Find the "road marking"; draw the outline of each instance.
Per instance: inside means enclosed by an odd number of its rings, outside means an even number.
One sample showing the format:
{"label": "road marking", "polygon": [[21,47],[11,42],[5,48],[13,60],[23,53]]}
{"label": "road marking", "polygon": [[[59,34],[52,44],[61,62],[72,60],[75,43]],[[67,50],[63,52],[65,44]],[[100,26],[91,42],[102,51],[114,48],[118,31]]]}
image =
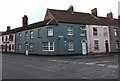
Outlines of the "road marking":
{"label": "road marking", "polygon": [[97,64],[97,66],[105,67],[107,65],[105,64]]}
{"label": "road marking", "polygon": [[69,61],[57,60],[47,60],[50,61],[63,63],[68,63],[79,64],[92,65],[96,65],[102,67],[106,67],[104,66],[111,68],[118,68],[118,65],[113,65],[101,64],[97,64],[99,63],[103,63],[116,62],[116,60],[112,60],[108,61],[110,60],[103,61],[91,62],[85,63],[81,62]]}
{"label": "road marking", "polygon": [[70,63],[74,63],[74,64],[78,62],[72,62]]}
{"label": "road marking", "polygon": [[91,62],[89,63],[96,63],[94,64],[101,63],[105,63],[112,62],[116,62],[116,60],[107,61],[109,60],[105,61],[103,61]]}
{"label": "road marking", "polygon": [[118,65],[110,65],[107,67],[114,68],[118,68]]}
{"label": "road marking", "polygon": [[97,63],[84,63],[87,65],[95,65]]}
{"label": "road marking", "polygon": [[56,72],[56,71],[48,69],[43,68],[41,67],[29,65],[24,65],[24,66],[36,69],[44,70],[45,71]]}
{"label": "road marking", "polygon": [[58,60],[47,60],[49,61],[58,62],[66,63],[70,63],[77,64],[75,63],[81,64],[85,64],[81,62],[70,61],[66,61]]}
{"label": "road marking", "polygon": [[15,64],[16,62],[6,60],[4,61],[10,63]]}
{"label": "road marking", "polygon": [[68,61],[64,61],[62,62],[69,63],[69,61]]}
{"label": "road marking", "polygon": [[79,64],[83,64],[85,63],[79,62],[77,63]]}

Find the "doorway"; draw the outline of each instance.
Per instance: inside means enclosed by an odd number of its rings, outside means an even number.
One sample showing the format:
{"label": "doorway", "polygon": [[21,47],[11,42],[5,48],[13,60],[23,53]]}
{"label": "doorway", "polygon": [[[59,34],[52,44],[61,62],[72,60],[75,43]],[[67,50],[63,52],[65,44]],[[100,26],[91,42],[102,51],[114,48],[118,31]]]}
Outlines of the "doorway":
{"label": "doorway", "polygon": [[25,54],[28,55],[28,43],[26,43],[25,46]]}
{"label": "doorway", "polygon": [[5,52],[7,52],[7,43],[5,46]]}
{"label": "doorway", "polygon": [[87,54],[86,42],[86,40],[83,40],[81,41],[82,45],[82,54],[85,55]]}
{"label": "doorway", "polygon": [[105,50],[107,54],[109,51],[108,39],[107,41],[106,39],[105,44],[105,48],[107,50]]}

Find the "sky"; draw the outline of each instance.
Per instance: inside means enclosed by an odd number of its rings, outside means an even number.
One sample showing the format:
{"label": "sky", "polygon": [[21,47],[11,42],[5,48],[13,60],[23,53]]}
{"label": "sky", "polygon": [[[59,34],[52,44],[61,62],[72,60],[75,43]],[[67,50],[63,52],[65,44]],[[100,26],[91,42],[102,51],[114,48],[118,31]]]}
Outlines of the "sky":
{"label": "sky", "polygon": [[[79,12],[91,13],[91,9],[96,8],[97,8],[98,12],[98,16],[101,16],[106,17],[106,14],[110,12],[112,12],[114,18],[118,18],[118,3],[120,0],[1,0],[0,3],[0,31],[6,31],[7,27],[7,26],[11,26],[11,29],[18,28],[16,27],[21,27],[22,25],[22,17],[25,15],[29,16],[28,17],[28,24],[31,24],[39,21],[43,21],[44,19],[47,8],[51,9],[66,10],[68,9],[70,5],[73,5],[74,7],[74,11]],[[120,13],[119,14],[120,16]]]}

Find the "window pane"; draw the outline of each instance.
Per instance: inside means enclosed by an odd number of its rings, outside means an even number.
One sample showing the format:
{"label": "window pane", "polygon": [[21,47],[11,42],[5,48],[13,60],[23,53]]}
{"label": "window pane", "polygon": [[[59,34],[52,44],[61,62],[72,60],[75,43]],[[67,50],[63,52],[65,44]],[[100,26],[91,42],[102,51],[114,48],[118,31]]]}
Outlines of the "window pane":
{"label": "window pane", "polygon": [[43,42],[43,51],[54,51],[54,42]]}
{"label": "window pane", "polygon": [[85,36],[86,34],[86,30],[80,30],[80,36]]}
{"label": "window pane", "polygon": [[118,36],[118,29],[116,27],[114,30],[114,35],[117,36]]}
{"label": "window pane", "polygon": [[18,50],[21,51],[21,46],[22,45],[18,44]]}
{"label": "window pane", "polygon": [[53,36],[53,28],[48,28],[48,36]]}
{"label": "window pane", "polygon": [[68,44],[68,51],[74,51],[74,46],[73,41],[69,41]]}
{"label": "window pane", "polygon": [[73,27],[71,26],[67,28],[67,34],[69,35],[73,35]]}
{"label": "window pane", "polygon": [[33,51],[33,43],[30,43],[30,51]]}
{"label": "window pane", "polygon": [[98,35],[97,27],[93,27],[93,35]]}
{"label": "window pane", "polygon": [[25,32],[25,38],[28,39],[28,32]]}
{"label": "window pane", "polygon": [[116,43],[116,49],[119,49],[120,48],[119,43],[119,41],[114,42]]}
{"label": "window pane", "polygon": [[33,31],[30,31],[30,37],[32,40],[33,36]]}
{"label": "window pane", "polygon": [[80,26],[81,31],[82,30],[86,30],[86,26]]}
{"label": "window pane", "polygon": [[43,42],[43,51],[45,51],[49,50],[48,46],[48,42]]}
{"label": "window pane", "polygon": [[99,49],[99,45],[98,40],[94,40],[94,49],[97,50]]}
{"label": "window pane", "polygon": [[106,38],[108,35],[107,28],[105,26],[103,29],[103,34]]}
{"label": "window pane", "polygon": [[21,33],[19,33],[19,38],[21,41]]}

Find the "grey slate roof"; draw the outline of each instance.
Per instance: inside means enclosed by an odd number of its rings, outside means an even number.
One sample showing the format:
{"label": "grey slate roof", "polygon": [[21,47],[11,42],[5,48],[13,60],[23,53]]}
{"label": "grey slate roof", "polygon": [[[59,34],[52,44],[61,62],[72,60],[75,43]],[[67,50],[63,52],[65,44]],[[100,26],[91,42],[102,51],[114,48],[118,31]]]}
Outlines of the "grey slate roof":
{"label": "grey slate roof", "polygon": [[31,29],[33,29],[39,27],[50,25],[56,25],[57,24],[55,20],[54,19],[50,19],[48,20],[42,21],[31,24],[27,25],[28,26],[20,27],[16,28],[9,31],[3,32],[3,35],[14,33],[26,30]]}
{"label": "grey slate roof", "polygon": [[66,10],[60,10],[48,9],[48,10],[54,17],[57,21],[57,22],[68,23],[84,24],[91,25],[103,25],[107,26],[105,25],[110,26],[108,25],[114,26],[118,26],[118,19],[110,19],[105,17],[101,17],[97,16],[97,17],[92,15],[88,13],[76,12],[71,13]]}

